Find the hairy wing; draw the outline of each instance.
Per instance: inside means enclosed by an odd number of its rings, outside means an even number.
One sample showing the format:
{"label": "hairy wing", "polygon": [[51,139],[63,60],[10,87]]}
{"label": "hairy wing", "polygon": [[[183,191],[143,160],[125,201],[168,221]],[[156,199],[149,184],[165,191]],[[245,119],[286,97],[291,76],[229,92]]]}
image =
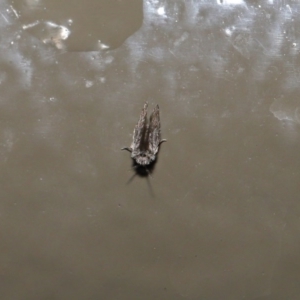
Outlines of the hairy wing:
{"label": "hairy wing", "polygon": [[141,112],[138,123],[135,126],[133,133],[133,140],[131,146],[132,151],[134,151],[138,150],[142,148],[144,142],[144,138],[145,132],[147,129],[147,113],[148,103],[146,102]]}
{"label": "hairy wing", "polygon": [[159,147],[161,140],[160,121],[159,110],[159,106],[157,105],[154,109],[150,117],[150,120],[148,132],[148,150],[149,150],[151,154],[156,155],[159,149]]}

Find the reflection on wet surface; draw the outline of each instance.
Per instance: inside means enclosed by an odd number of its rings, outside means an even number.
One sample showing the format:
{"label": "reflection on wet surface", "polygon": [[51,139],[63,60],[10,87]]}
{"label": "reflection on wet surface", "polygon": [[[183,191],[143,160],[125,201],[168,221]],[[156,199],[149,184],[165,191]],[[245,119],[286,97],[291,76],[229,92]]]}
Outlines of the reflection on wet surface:
{"label": "reflection on wet surface", "polygon": [[[299,135],[300,131],[299,68],[300,34],[299,4],[294,1],[191,0],[97,1],[76,1],[71,6],[57,1],[2,1],[0,5],[1,50],[0,54],[1,126],[0,137],[1,193],[0,211],[1,233],[1,289],[3,299],[262,299],[299,299],[299,260]],[[144,102],[160,105],[163,137],[168,139],[162,150],[150,181],[152,193],[145,178],[137,177],[129,184],[125,184],[132,174],[130,158],[119,149],[130,141],[133,126]]]}
{"label": "reflection on wet surface", "polygon": [[[142,1],[138,0],[130,0],[126,1],[114,0],[107,1],[91,0],[87,1],[81,0],[77,0],[70,5],[65,5],[57,0],[38,0],[23,2],[25,1],[17,0],[10,7],[14,14],[23,25],[23,29],[28,29],[29,33],[40,39],[44,36],[48,35],[47,40],[55,40],[55,38],[63,38],[64,42],[64,49],[71,51],[95,51],[109,48],[113,49],[120,46],[130,35],[142,25]],[[71,36],[67,33],[71,31]],[[58,49],[62,49],[61,45]]]}

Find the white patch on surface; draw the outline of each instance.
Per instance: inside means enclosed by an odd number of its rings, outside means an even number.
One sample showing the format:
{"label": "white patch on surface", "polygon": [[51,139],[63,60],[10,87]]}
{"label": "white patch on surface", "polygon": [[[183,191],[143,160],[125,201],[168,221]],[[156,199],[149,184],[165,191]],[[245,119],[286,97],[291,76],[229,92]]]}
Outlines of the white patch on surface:
{"label": "white patch on surface", "polygon": [[241,5],[245,4],[243,0],[217,0],[217,3],[221,5]]}
{"label": "white patch on surface", "polygon": [[160,7],[157,9],[157,13],[162,16],[165,15],[165,9],[162,5],[162,7]]}
{"label": "white patch on surface", "polygon": [[37,20],[37,21],[34,22],[27,25],[24,25],[22,26],[23,30],[24,30],[35,27],[36,26],[41,23]]}
{"label": "white patch on surface", "polygon": [[111,48],[109,46],[101,42],[101,40],[98,40],[98,48],[101,50],[105,50]]}
{"label": "white patch on surface", "polygon": [[22,27],[23,30],[30,30],[30,32],[35,32],[35,36],[42,40],[44,44],[50,44],[54,45],[57,49],[61,49],[65,48],[64,42],[70,36],[71,32],[67,27],[60,25],[54,23],[50,21],[42,22],[38,20],[28,24],[24,24]]}
{"label": "white patch on surface", "polygon": [[290,101],[283,99],[277,99],[270,105],[270,110],[277,119],[281,121],[288,121],[298,123],[300,124],[300,104],[295,101]]}
{"label": "white patch on surface", "polygon": [[94,85],[93,81],[87,80],[85,82],[85,87],[88,88],[92,87]]}
{"label": "white patch on surface", "polygon": [[19,18],[19,14],[17,12],[13,7],[11,4],[10,7],[12,11],[15,15],[18,19]]}

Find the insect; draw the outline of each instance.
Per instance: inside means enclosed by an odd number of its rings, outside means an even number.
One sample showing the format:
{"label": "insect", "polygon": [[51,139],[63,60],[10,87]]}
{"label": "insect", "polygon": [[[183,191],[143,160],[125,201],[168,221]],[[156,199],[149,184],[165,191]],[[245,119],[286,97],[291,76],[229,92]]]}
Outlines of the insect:
{"label": "insect", "polygon": [[166,141],[165,139],[161,139],[160,121],[159,112],[159,107],[160,106],[156,105],[152,112],[148,124],[147,115],[148,103],[146,102],[141,112],[138,122],[135,126],[133,133],[133,140],[130,147],[126,147],[121,149],[131,152],[131,157],[134,161],[137,167],[143,167],[147,169],[147,167],[155,163],[156,157],[158,153],[160,144]]}

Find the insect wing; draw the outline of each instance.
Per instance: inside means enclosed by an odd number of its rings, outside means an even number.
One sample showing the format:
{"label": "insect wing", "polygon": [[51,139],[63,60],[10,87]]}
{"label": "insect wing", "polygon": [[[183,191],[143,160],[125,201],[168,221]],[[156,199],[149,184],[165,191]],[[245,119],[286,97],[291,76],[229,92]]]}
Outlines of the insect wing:
{"label": "insect wing", "polygon": [[160,121],[159,110],[159,106],[157,105],[154,109],[150,117],[149,129],[148,134],[148,144],[149,142],[148,148],[151,153],[151,154],[156,155],[159,149],[159,145],[161,141]]}
{"label": "insect wing", "polygon": [[131,145],[131,149],[134,151],[141,149],[142,145],[144,142],[145,130],[146,132],[147,126],[147,113],[148,103],[146,102],[141,112],[140,117],[138,122],[135,126],[133,133],[133,140]]}

